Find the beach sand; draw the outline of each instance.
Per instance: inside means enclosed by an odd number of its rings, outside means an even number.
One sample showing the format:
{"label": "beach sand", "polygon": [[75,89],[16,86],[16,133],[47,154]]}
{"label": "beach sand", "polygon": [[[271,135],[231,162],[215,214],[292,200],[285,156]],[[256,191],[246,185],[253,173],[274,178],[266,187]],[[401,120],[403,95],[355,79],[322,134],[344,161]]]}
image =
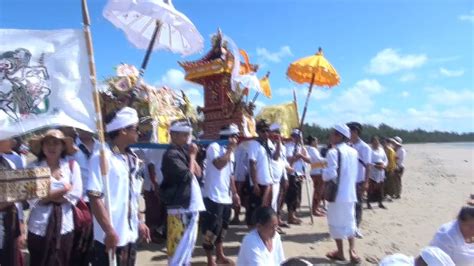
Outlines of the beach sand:
{"label": "beach sand", "polygon": [[[364,205],[363,221],[361,227],[365,238],[356,240],[357,251],[363,260],[362,265],[371,265],[385,256],[394,253],[401,253],[413,256],[417,255],[421,248],[427,245],[439,226],[454,219],[461,206],[474,191],[474,144],[419,144],[405,145],[407,156],[405,163],[406,168],[403,180],[403,190],[401,199],[386,203],[387,210],[380,209],[374,204],[374,210],[367,210]],[[303,204],[299,212],[304,222],[302,226],[292,226],[282,238],[286,257],[303,257],[314,264],[323,265],[332,265],[330,261],[325,258],[325,254],[335,248],[335,242],[329,238],[326,218],[314,217],[314,225],[310,224],[306,194],[303,186]],[[165,245],[150,244],[141,246],[138,254],[137,265],[166,265]],[[225,244],[225,251],[228,256],[235,261],[239,250],[240,241],[247,232],[246,225],[231,226]],[[193,265],[205,265],[205,255],[199,238],[193,256]],[[335,265],[350,265],[349,262],[342,262]],[[347,242],[345,242],[345,253],[348,249]]]}

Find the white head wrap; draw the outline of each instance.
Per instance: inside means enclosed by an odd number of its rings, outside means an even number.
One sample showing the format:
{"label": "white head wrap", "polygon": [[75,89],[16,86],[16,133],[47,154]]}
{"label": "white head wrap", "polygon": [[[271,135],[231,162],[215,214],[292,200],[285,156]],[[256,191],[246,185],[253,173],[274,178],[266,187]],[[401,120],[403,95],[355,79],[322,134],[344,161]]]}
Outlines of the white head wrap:
{"label": "white head wrap", "polygon": [[224,136],[229,136],[239,134],[239,129],[237,125],[233,123],[224,129],[220,130],[219,135]]}
{"label": "white head wrap", "polygon": [[292,130],[291,134],[292,136],[295,135],[301,136],[301,131],[298,129],[296,128]]}
{"label": "white head wrap", "polygon": [[351,137],[350,132],[350,131],[349,127],[345,124],[338,124],[333,127],[333,128],[344,136],[349,139]]}
{"label": "white head wrap", "polygon": [[272,131],[280,130],[281,128],[280,124],[276,123],[274,123],[270,125],[269,130]]}
{"label": "white head wrap", "polygon": [[430,266],[453,266],[455,265],[453,261],[444,251],[437,247],[429,246],[430,247],[425,247],[421,252],[421,256],[424,261]]}
{"label": "white head wrap", "polygon": [[138,124],[139,120],[137,112],[135,109],[128,107],[124,107],[116,113],[116,115],[106,126],[106,131],[107,133],[130,126],[136,124]]}
{"label": "white head wrap", "polygon": [[185,120],[177,120],[173,122],[172,122],[170,127],[170,131],[173,132],[185,132],[192,133],[192,126],[189,121]]}

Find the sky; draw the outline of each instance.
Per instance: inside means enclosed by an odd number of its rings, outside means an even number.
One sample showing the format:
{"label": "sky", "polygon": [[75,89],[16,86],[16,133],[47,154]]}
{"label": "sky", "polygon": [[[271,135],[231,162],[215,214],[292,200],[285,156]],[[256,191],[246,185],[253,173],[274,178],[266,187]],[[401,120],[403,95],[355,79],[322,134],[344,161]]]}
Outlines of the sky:
{"label": "sky", "polygon": [[[163,50],[152,53],[145,77],[145,82],[156,85],[167,85],[174,89],[182,89],[187,92],[193,103],[203,105],[203,89],[199,85],[184,81],[184,72],[177,62],[200,59],[210,48],[210,38],[219,28],[236,43],[238,47],[247,51],[251,62],[261,65],[257,76],[262,76],[269,70],[273,97],[269,99],[259,96],[256,107],[292,101],[292,90],[295,88],[301,115],[308,85],[299,85],[286,78],[286,71],[290,63],[300,58],[314,54],[322,46],[325,56],[337,70],[341,78],[340,84],[332,89],[315,87],[308,106],[307,122],[327,127],[337,123],[353,121],[376,125],[384,123],[397,128],[435,130],[459,132],[474,132],[474,0],[320,0],[252,0],[174,0],[173,5],[192,21],[205,40],[205,48],[201,53],[186,57]],[[35,29],[46,29],[82,28],[80,0],[0,0],[0,28]],[[139,66],[145,53],[128,42],[123,32],[116,28],[101,15],[106,0],[88,0],[98,80],[114,75],[114,67],[122,62]]]}

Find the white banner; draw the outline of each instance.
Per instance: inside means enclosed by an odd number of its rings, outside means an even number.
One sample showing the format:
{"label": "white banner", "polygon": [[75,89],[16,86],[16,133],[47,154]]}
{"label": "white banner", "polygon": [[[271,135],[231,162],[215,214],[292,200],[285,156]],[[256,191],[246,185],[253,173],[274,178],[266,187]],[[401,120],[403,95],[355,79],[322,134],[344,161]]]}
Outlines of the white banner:
{"label": "white banner", "polygon": [[95,131],[95,114],[92,96],[92,88],[89,77],[88,60],[84,35],[82,30],[34,30],[0,29],[0,140],[50,126],[70,126]]}

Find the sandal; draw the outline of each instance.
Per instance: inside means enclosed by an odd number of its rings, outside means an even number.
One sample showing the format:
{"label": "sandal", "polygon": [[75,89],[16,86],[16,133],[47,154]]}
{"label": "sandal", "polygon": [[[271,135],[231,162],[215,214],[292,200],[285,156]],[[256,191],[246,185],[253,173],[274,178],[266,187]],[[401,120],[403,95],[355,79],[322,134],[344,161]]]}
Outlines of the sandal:
{"label": "sandal", "polygon": [[354,252],[356,251],[349,251],[350,257],[350,262],[353,264],[360,264],[361,262],[361,258]]}
{"label": "sandal", "polygon": [[326,254],[326,257],[332,260],[341,261],[345,261],[345,257],[343,255],[342,257],[338,256],[338,251],[336,250],[337,251],[333,251]]}

